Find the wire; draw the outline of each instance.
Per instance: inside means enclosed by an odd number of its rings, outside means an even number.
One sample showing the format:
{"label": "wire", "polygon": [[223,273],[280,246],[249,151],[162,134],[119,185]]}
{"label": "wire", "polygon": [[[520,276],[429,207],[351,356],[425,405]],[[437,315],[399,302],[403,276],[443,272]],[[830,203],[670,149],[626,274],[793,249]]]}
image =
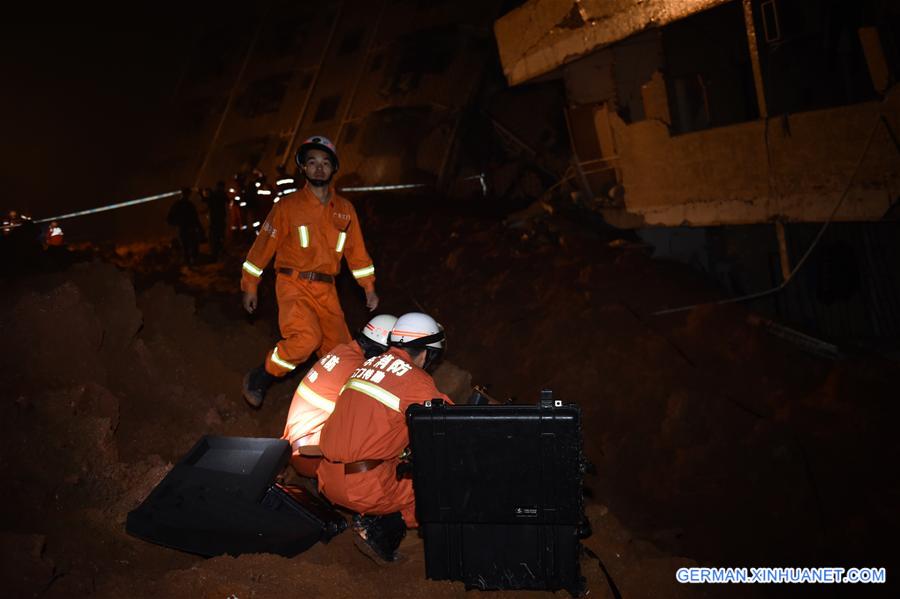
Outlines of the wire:
{"label": "wire", "polygon": [[704,306],[730,304],[764,297],[778,292],[785,288],[792,280],[805,263],[821,239],[828,227],[831,223],[848,194],[865,157],[868,153],[872,141],[880,123],[882,123],[882,118],[879,114],[869,133],[864,147],[859,157],[843,191],[827,219],[822,226],[806,251],[785,279],[777,286],[764,291],[712,302],[706,302],[675,308],[663,309],[650,314],[656,316],[681,312]]}
{"label": "wire", "polygon": [[614,598],[615,599],[622,599],[622,595],[605,565],[598,555],[588,547],[582,544],[585,553],[591,558],[596,560],[601,570],[605,577],[607,583]]}
{"label": "wire", "polygon": [[179,195],[181,191],[171,191],[142,198],[96,208],[50,217],[34,220],[35,223],[41,223],[56,220],[61,220],[111,210],[119,208],[148,202]]}

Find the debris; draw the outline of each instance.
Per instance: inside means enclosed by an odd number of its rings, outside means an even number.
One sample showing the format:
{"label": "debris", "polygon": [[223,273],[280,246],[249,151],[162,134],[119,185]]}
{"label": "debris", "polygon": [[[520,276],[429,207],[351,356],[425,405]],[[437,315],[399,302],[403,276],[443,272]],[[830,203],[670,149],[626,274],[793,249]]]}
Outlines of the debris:
{"label": "debris", "polygon": [[834,360],[842,358],[842,354],[837,346],[805,334],[755,314],[751,314],[747,319],[749,324],[763,328],[771,334],[792,343],[807,352],[822,357]]}

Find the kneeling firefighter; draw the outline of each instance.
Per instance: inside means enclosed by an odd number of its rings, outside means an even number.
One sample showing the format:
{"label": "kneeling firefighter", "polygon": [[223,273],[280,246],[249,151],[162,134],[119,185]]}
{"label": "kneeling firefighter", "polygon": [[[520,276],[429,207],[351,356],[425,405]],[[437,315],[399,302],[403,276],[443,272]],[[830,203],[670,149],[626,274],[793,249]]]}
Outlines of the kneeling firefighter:
{"label": "kneeling firefighter", "polygon": [[323,457],[317,469],[319,488],[332,502],[359,513],[354,519],[354,528],[360,548],[376,561],[389,562],[396,560],[396,550],[408,527],[416,527],[414,497],[411,478],[397,478],[396,469],[410,440],[404,412],[412,404],[422,404],[436,398],[452,403],[449,397],[439,391],[427,370],[443,354],[445,333],[436,321],[426,314],[414,312],[403,315],[397,320],[389,337],[390,348],[382,354],[367,360],[353,372],[343,387],[333,412],[322,428],[319,444]]}
{"label": "kneeling firefighter", "polygon": [[340,393],[351,374],[362,365],[365,360],[381,354],[387,350],[389,335],[397,320],[394,315],[383,314],[373,317],[356,335],[355,340],[335,347],[312,366],[298,386],[293,397],[282,438],[289,441],[292,451],[291,463],[296,471],[303,476],[314,477],[321,455],[319,444],[321,429],[334,410]]}

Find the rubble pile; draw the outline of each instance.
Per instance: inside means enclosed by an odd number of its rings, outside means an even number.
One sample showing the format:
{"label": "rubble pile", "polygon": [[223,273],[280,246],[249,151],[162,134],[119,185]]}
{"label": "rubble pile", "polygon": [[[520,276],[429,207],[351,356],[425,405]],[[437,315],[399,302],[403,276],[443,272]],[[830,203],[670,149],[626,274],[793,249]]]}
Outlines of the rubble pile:
{"label": "rubble pile", "polygon": [[[871,566],[898,523],[889,498],[896,497],[896,479],[879,475],[879,464],[898,454],[888,428],[896,417],[889,363],[878,357],[831,360],[808,354],[752,324],[741,306],[697,308],[686,315],[653,318],[659,307],[702,302],[720,293],[684,267],[651,260],[645,253],[611,245],[605,235],[554,218],[555,240],[528,239],[494,221],[439,211],[420,215],[399,202],[377,209],[362,205],[385,313],[419,309],[434,314],[449,333],[448,359],[434,375],[439,387],[456,400],[465,399],[472,384],[484,385],[499,401],[534,402],[543,387],[582,407],[585,449],[597,472],[587,477],[587,513],[595,533],[584,542],[598,556],[624,596],[681,596],[698,589],[674,584],[674,570],[685,565],[834,563]],[[102,262],[77,264],[65,271],[14,280],[0,301],[3,337],[0,377],[5,393],[0,409],[1,474],[6,483],[0,527],[4,577],[13,596],[282,596],[287,588],[297,595],[376,596],[387,584],[400,596],[457,596],[463,585],[425,580],[421,538],[409,534],[400,549],[409,559],[386,571],[369,562],[344,534],[291,560],[269,554],[203,559],[139,541],[124,533],[124,518],[203,434],[279,437],[297,376],[276,385],[262,410],[250,411],[239,396],[241,375],[260,360],[278,334],[271,288],[262,287],[260,312],[254,320],[241,313],[236,281],[240,257],[234,254],[221,265],[204,266],[202,277],[159,262],[131,273]],[[337,282],[351,330],[368,319],[358,289],[345,273]],[[592,595],[612,596],[601,567],[586,556],[581,563]],[[755,596],[756,588],[728,589]],[[699,589],[712,598],[722,589]]]}
{"label": "rubble pile", "polygon": [[[411,535],[402,548],[410,559],[387,573],[358,553],[347,534],[291,560],[267,554],[206,560],[147,544],[125,535],[124,524],[127,513],[138,505],[201,434],[278,436],[291,392],[290,384],[279,385],[271,413],[250,413],[235,393],[242,368],[265,349],[271,332],[267,323],[229,322],[214,303],[198,311],[194,300],[159,282],[136,294],[129,275],[106,263],[79,264],[66,272],[19,280],[3,301],[4,348],[0,376],[9,400],[2,403],[2,476],[7,482],[0,536],[6,590],[16,596],[235,596],[276,596],[286,588],[319,596],[375,596],[372,591],[388,583],[410,595],[457,596],[461,585],[425,581],[421,540]],[[434,375],[438,383],[454,400],[464,400],[472,384],[470,373],[446,361]],[[621,543],[626,534],[603,506],[592,505],[587,509],[595,528],[616,531]],[[597,589],[607,588],[600,568],[586,568],[590,584]],[[602,553],[605,541],[597,539],[594,549]]]}

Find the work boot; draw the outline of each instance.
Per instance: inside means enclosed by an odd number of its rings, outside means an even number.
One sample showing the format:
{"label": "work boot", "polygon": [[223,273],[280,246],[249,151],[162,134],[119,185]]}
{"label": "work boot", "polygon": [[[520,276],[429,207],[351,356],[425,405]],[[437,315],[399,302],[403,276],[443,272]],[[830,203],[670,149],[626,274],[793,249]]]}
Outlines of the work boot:
{"label": "work boot", "polygon": [[277,378],[266,371],[264,366],[259,366],[246,373],[243,379],[243,396],[246,402],[254,408],[260,408],[263,402],[265,394],[269,387]]}
{"label": "work boot", "polygon": [[400,558],[397,549],[406,534],[406,526],[400,513],[395,512],[391,514],[379,516],[373,515],[363,516],[356,514],[353,518],[353,531],[357,534],[354,538],[356,545],[361,551],[380,565],[387,565],[398,562]]}

